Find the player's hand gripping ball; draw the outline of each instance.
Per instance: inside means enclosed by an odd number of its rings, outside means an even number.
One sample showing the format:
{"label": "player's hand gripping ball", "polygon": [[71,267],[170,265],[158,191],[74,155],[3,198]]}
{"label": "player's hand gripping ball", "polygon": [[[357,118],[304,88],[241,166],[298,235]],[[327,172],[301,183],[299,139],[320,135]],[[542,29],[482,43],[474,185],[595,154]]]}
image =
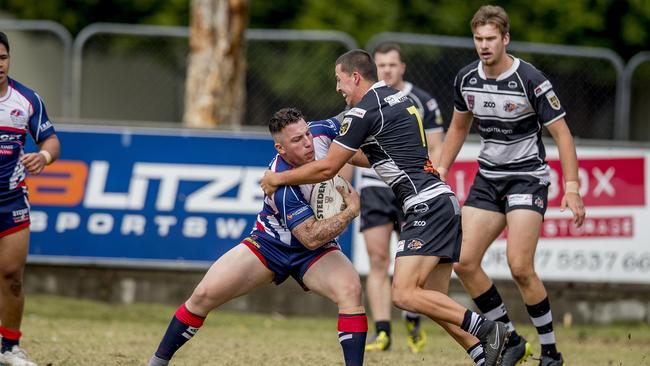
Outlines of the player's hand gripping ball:
{"label": "player's hand gripping ball", "polygon": [[343,197],[336,188],[338,186],[343,186],[350,192],[350,184],[345,179],[338,175],[337,174],[334,178],[320,183],[314,184],[311,195],[310,204],[317,220],[327,219],[345,210],[346,206]]}

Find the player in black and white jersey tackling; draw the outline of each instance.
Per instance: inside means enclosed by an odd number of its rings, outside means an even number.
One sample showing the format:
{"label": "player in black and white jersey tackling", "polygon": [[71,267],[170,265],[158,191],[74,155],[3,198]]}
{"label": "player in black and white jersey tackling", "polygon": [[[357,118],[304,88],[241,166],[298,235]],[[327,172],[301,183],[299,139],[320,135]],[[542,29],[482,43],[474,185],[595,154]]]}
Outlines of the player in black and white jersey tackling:
{"label": "player in black and white jersey tackling", "polygon": [[[463,307],[446,295],[453,263],[458,260],[461,238],[460,207],[452,191],[439,177],[428,158],[426,139],[421,118],[413,102],[400,91],[389,87],[383,81],[377,82],[376,66],[371,56],[363,50],[351,50],[338,58],[335,68],[337,90],[343,94],[350,109],[344,116],[339,133],[324,159],[279,173],[267,172],[260,183],[266,194],[272,194],[278,186],[321,182],[331,178],[349,161],[358,164],[363,160],[351,161],[361,149],[369,163],[392,189],[405,214],[405,223],[402,228],[395,261],[392,294],[393,304],[402,309],[427,315],[447,329],[457,329],[456,335],[464,344],[473,342],[485,345],[485,366],[499,365],[501,354],[509,335],[504,323],[487,320],[482,316]],[[458,327],[466,332],[459,332]]]}
{"label": "player in black and white jersey tackling", "polygon": [[[358,184],[361,201],[360,230],[363,234],[370,264],[370,268],[366,282],[366,294],[375,326],[375,333],[366,346],[366,351],[388,351],[391,345],[391,311],[392,305],[390,296],[391,286],[388,270],[390,265],[390,241],[393,230],[399,233],[403,218],[402,209],[390,187],[383,182],[373,168],[360,168],[360,178]],[[378,74],[378,79],[385,81],[387,85],[401,91],[411,100],[421,116],[430,159],[434,165],[438,163],[444,132],[442,116],[436,99],[423,90],[403,79],[406,67],[399,44],[388,42],[377,45],[373,54]],[[412,353],[421,352],[426,342],[426,334],[420,324],[420,315],[404,311],[403,314],[407,330],[407,346]]]}
{"label": "player in black and white jersey tackling", "polygon": [[479,309],[489,319],[502,321],[507,324],[512,333],[503,358],[503,365],[515,365],[526,359],[531,353],[530,345],[515,332],[498,291],[481,267],[481,261],[487,249],[507,225],[507,257],[512,276],[519,288],[530,317],[538,332],[541,345],[541,366],[558,366],[564,364],[561,354],[556,350],[550,305],[545,287],[534,271],[534,256],[547,201],[550,170],[545,160],[545,150],[541,138],[543,125],[547,128],[558,147],[565,184],[561,206],[563,211],[567,206],[573,212],[575,225],[581,226],[585,216],[584,206],[579,192],[576,150],[565,120],[565,112],[550,82],[543,73],[530,64],[506,53],[506,46],[510,41],[508,16],[500,6],[482,6],[473,17],[471,24],[475,46],[480,59],[461,69],[455,80],[455,110],[443,147],[439,169],[442,178],[456,158],[474,119],[477,123],[482,145],[478,159],[479,169],[462,212],[463,242],[460,262],[455,264],[454,269]]}

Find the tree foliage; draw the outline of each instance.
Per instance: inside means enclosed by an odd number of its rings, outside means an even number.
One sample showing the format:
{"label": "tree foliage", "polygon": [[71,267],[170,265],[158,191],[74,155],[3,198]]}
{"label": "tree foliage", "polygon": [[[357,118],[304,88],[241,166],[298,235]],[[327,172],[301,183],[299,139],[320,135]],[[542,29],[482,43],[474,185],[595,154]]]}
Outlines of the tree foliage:
{"label": "tree foliage", "polygon": [[[477,8],[487,2],[483,0],[300,0],[251,0],[251,28],[334,29],[349,33],[363,46],[373,34],[386,31],[424,33],[461,36],[470,36],[469,21]],[[514,40],[536,42],[605,47],[613,49],[625,58],[650,47],[650,0],[538,0],[534,2],[526,0],[498,0],[492,2],[504,7],[509,13],[511,20],[511,33]],[[52,19],[64,25],[74,34],[87,25],[94,22],[116,22],[173,25],[187,25],[189,17],[189,0],[54,0],[44,1],[0,0],[0,8],[14,14],[17,18],[34,19]]]}

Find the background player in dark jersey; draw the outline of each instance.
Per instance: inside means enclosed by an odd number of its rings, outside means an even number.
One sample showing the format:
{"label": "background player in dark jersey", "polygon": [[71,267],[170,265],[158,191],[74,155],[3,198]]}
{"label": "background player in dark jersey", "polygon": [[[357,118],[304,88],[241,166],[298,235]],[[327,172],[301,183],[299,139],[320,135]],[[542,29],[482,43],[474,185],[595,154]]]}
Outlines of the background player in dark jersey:
{"label": "background player in dark jersey", "polygon": [[478,158],[479,170],[463,209],[463,243],[460,263],[455,264],[455,270],[478,307],[488,319],[496,319],[508,324],[513,333],[504,355],[504,365],[514,365],[530,355],[530,345],[515,332],[498,291],[481,267],[481,262],[486,250],[507,225],[508,229],[507,256],[512,276],[519,288],[531,319],[537,329],[542,349],[540,366],[564,365],[562,357],[556,350],[550,305],[545,287],[534,271],[534,255],[547,203],[549,171],[541,138],[542,125],[546,126],[558,147],[565,184],[561,205],[563,210],[568,206],[573,213],[575,225],[581,226],[586,215],[578,186],[578,165],[574,143],[564,118],[565,112],[545,75],[531,65],[506,53],[506,47],[510,40],[508,15],[499,6],[483,6],[475,14],[471,23],[475,46],[480,59],[461,70],[455,80],[455,111],[443,148],[439,170],[443,176],[455,159],[471,126],[472,121],[476,119],[483,146]]}
{"label": "background player in dark jersey", "polygon": [[[344,211],[328,219],[317,221],[309,204],[312,186],[282,186],[274,194],[264,197],[264,205],[249,236],[218,259],[208,271],[191,296],[176,312],[155,354],[149,362],[150,366],[167,365],[175,352],[196,333],[211,310],[233,299],[272,282],[279,284],[291,276],[305,288],[328,298],[337,303],[339,310],[338,327],[339,339],[347,366],[362,366],[367,326],[367,321],[361,299],[361,286],[359,276],[346,256],[341,252],[336,238],[359,213],[359,198],[354,190],[340,190],[347,206]],[[297,109],[288,108],[276,112],[270,121],[269,126],[278,154],[269,166],[274,171],[290,170],[326,155],[328,147],[340,127],[335,119],[306,123],[301,113]]]}
{"label": "background player in dark jersey", "polygon": [[[42,100],[38,94],[8,76],[10,65],[9,43],[6,35],[0,31],[0,220],[0,311],[2,346],[0,357],[0,364],[26,366],[36,366],[28,358],[25,352],[19,345],[21,335],[20,328],[24,305],[23,278],[24,268],[28,252],[30,219],[28,197],[25,182],[25,170],[30,174],[39,174],[45,166],[51,164],[59,156],[60,144],[52,124],[49,120]],[[25,154],[23,149],[28,131],[39,148],[39,152]]]}
{"label": "background player in dark jersey", "polygon": [[[375,335],[366,347],[366,351],[381,351],[388,350],[391,344],[391,316],[390,279],[388,273],[390,262],[390,240],[393,229],[399,233],[403,217],[402,210],[389,186],[385,184],[373,169],[361,168],[359,185],[361,200],[360,229],[363,234],[370,262],[370,269],[366,282],[366,290],[371,314],[375,323]],[[428,152],[433,164],[437,164],[442,145],[443,135],[443,120],[437,101],[423,90],[403,79],[406,67],[402,59],[401,49],[398,43],[384,43],[377,46],[374,51],[374,60],[377,67],[378,78],[390,86],[405,93],[412,101],[421,116],[427,142]],[[407,345],[412,352],[420,352],[425,345],[426,337],[420,325],[420,314],[403,311],[408,332]]]}
{"label": "background player in dark jersey", "polygon": [[417,109],[404,93],[389,87],[383,81],[377,82],[377,71],[372,57],[364,50],[352,50],[339,57],[335,67],[337,91],[342,93],[350,109],[344,116],[339,133],[325,158],[282,173],[266,172],[261,184],[266,194],[272,194],[278,186],[321,182],[331,178],[361,150],[382,179],[391,187],[405,214],[405,222],[400,234],[395,262],[391,296],[394,304],[404,310],[425,314],[446,328],[462,328],[466,333],[453,333],[462,344],[484,344],[486,366],[497,365],[509,334],[504,323],[491,321],[463,307],[447,296],[448,285],[453,263],[459,259],[461,237],[459,204],[450,188],[440,180],[428,157],[423,125]]}

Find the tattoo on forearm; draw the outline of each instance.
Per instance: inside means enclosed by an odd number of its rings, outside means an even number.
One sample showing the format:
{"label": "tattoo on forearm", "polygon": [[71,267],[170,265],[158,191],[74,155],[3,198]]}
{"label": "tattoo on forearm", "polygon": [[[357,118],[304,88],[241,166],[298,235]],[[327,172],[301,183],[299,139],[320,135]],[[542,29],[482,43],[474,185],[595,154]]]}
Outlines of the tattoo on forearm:
{"label": "tattoo on forearm", "polygon": [[314,238],[316,240],[326,242],[331,240],[342,233],[350,223],[354,217],[347,209],[341,213],[325,220],[317,221],[313,228]]}
{"label": "tattoo on forearm", "polygon": [[341,234],[354,218],[356,216],[351,210],[347,209],[342,212],[328,219],[317,221],[314,219],[306,226],[298,230],[294,234],[303,244],[314,249],[314,243],[316,243],[320,246],[332,240],[336,237]]}

